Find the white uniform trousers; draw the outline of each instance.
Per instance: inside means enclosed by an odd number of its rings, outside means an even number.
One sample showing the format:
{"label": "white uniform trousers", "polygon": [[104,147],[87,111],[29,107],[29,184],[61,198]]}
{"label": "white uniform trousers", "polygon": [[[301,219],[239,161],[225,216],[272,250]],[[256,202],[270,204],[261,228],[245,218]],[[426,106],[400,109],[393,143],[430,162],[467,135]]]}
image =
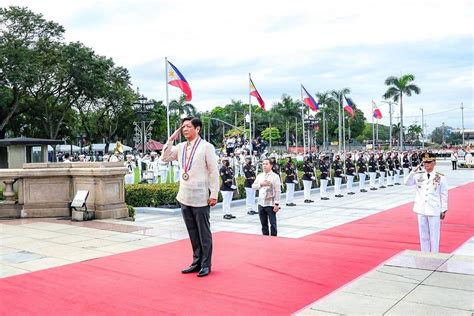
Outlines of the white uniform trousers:
{"label": "white uniform trousers", "polygon": [[398,183],[399,185],[400,181],[400,171],[398,168],[396,171],[395,169],[394,179],[394,183]]}
{"label": "white uniform trousers", "polygon": [[224,215],[231,215],[231,203],[233,196],[233,191],[221,191],[221,192],[223,199],[222,206]]}
{"label": "white uniform trousers", "polygon": [[294,199],[294,194],[295,184],[293,183],[286,183],[287,192],[286,193],[286,204],[293,203]]}
{"label": "white uniform trousers", "polygon": [[134,173],[129,173],[125,175],[125,184],[134,184]]}
{"label": "white uniform trousers", "polygon": [[391,170],[387,171],[387,185],[393,185],[393,171],[389,171]]}
{"label": "white uniform trousers", "polygon": [[370,184],[370,188],[376,188],[376,172],[369,172]]}
{"label": "white uniform trousers", "polygon": [[310,196],[312,184],[312,181],[310,180],[303,180],[304,194],[304,199],[306,200],[310,200]]}
{"label": "white uniform trousers", "polygon": [[403,175],[405,179],[408,175],[410,171],[409,172],[409,168],[403,168]]}
{"label": "white uniform trousers", "polygon": [[427,216],[418,214],[418,218],[419,234],[421,250],[423,252],[428,252],[437,253],[439,252],[440,230],[440,216]]}
{"label": "white uniform trousers", "polygon": [[256,211],[255,202],[256,191],[251,188],[249,188],[245,187],[246,195],[246,208],[247,212],[250,211]]}
{"label": "white uniform trousers", "polygon": [[361,190],[365,189],[365,185],[366,175],[365,173],[358,173],[359,179],[359,189]]}
{"label": "white uniform trousers", "polygon": [[347,192],[353,192],[353,189],[352,191],[354,176],[350,175],[347,175]]}
{"label": "white uniform trousers", "polygon": [[340,195],[341,193],[341,189],[342,177],[334,177],[335,184],[334,185],[335,191],[335,195]]}
{"label": "white uniform trousers", "polygon": [[167,169],[160,171],[160,183],[166,183],[167,179]]}
{"label": "white uniform trousers", "polygon": [[380,177],[379,178],[379,187],[384,186],[385,184],[385,172],[379,172]]}
{"label": "white uniform trousers", "polygon": [[326,193],[328,182],[328,180],[326,179],[321,179],[320,182],[320,197],[327,197]]}

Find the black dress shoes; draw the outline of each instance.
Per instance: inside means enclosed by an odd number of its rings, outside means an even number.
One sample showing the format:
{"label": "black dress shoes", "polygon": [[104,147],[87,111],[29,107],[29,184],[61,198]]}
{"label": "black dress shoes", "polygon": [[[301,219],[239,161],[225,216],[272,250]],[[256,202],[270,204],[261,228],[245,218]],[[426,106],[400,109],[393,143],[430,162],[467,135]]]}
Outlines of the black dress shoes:
{"label": "black dress shoes", "polygon": [[349,192],[346,194],[350,195],[354,195],[356,193],[354,192]]}
{"label": "black dress shoes", "polygon": [[200,271],[201,269],[200,265],[196,265],[198,264],[194,265],[191,265],[187,268],[181,271],[184,274],[186,274]]}
{"label": "black dress shoes", "polygon": [[254,215],[259,213],[253,210],[250,211],[248,211],[247,214],[250,215]]}
{"label": "black dress shoes", "polygon": [[329,200],[329,198],[327,197],[322,197],[321,200]]}
{"label": "black dress shoes", "polygon": [[197,276],[200,277],[204,277],[210,274],[211,270],[211,268],[209,267],[203,267],[199,272]]}
{"label": "black dress shoes", "polygon": [[367,192],[367,190],[363,189],[361,189],[360,192]]}
{"label": "black dress shoes", "polygon": [[371,188],[369,189],[371,190],[377,190],[377,188],[373,188],[375,187]]}
{"label": "black dress shoes", "polygon": [[296,206],[296,204],[292,203],[287,203],[286,206]]}
{"label": "black dress shoes", "polygon": [[341,194],[337,194],[339,195],[336,195],[334,196],[339,198],[344,196]]}

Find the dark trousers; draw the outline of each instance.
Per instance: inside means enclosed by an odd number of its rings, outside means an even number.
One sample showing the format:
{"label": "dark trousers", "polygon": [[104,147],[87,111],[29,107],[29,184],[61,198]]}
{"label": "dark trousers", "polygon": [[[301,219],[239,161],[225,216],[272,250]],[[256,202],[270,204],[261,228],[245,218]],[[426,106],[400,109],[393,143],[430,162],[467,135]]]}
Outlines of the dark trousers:
{"label": "dark trousers", "polygon": [[191,241],[193,252],[193,265],[198,265],[202,267],[211,267],[212,245],[212,236],[210,226],[210,206],[196,207],[181,205],[182,215]]}
{"label": "dark trousers", "polygon": [[268,222],[270,222],[271,230],[271,236],[277,236],[277,227],[276,214],[273,210],[273,206],[266,206],[264,207],[260,205],[258,205],[259,216],[262,227],[262,234],[265,235],[269,235],[269,229]]}
{"label": "dark trousers", "polygon": [[452,170],[457,170],[457,161],[452,161]]}

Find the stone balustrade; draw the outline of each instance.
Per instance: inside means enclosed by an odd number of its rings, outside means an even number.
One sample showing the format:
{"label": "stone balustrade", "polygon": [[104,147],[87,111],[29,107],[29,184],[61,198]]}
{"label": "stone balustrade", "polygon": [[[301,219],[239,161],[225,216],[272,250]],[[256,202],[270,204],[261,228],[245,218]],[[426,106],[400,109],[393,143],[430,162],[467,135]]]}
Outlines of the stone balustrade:
{"label": "stone balustrade", "polygon": [[[5,188],[3,193],[5,201],[0,202],[0,217],[53,217],[70,216],[69,204],[78,190],[89,190],[89,196],[87,202],[88,209],[95,211],[95,218],[99,219],[128,217],[128,210],[125,203],[124,176],[128,170],[120,163],[88,162],[84,163],[76,162],[74,163],[37,163],[23,164],[23,169],[0,169],[0,182],[4,182]],[[19,193],[17,199],[13,188]]]}

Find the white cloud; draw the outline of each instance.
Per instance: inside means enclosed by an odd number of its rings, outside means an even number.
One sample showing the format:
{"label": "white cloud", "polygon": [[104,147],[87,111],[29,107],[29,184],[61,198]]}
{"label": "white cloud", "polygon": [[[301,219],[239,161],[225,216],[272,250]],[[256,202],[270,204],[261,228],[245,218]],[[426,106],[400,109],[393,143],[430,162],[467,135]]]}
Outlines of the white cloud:
{"label": "white cloud", "polygon": [[[48,0],[1,0],[2,6],[13,5],[27,6],[35,12],[44,14],[47,19],[55,21],[66,27],[66,40],[82,42],[100,54],[113,58],[115,62],[131,71],[133,83],[148,97],[163,99],[165,95],[164,78],[164,57],[168,56],[190,81],[194,97],[193,103],[201,110],[224,104],[233,99],[247,100],[247,75],[251,72],[258,88],[269,104],[277,100],[284,92],[298,98],[300,81],[310,89],[324,90],[349,86],[370,120],[370,100],[380,98],[386,88],[382,81],[388,76],[407,72],[417,74],[417,81],[423,82],[423,94],[412,98],[414,103],[424,99],[427,107],[437,108],[436,101],[429,102],[426,88],[440,80],[449,89],[456,89],[458,96],[471,99],[464,101],[472,104],[472,0],[447,1],[443,0],[414,1],[410,0],[388,1],[382,0],[336,1],[282,1],[160,0],[119,1],[107,0],[58,1]],[[425,43],[462,37],[471,39],[471,65],[458,68],[451,64],[440,65],[440,74],[433,71],[434,66],[422,62],[423,54],[410,55],[406,52]],[[207,77],[202,73],[196,78],[188,75],[198,73],[200,64],[214,65],[213,76]],[[432,100],[448,99],[457,102],[454,95],[443,95],[441,90],[436,90]],[[392,47],[398,50],[377,55],[372,50],[382,49]],[[170,87],[171,99],[179,95],[175,88]],[[388,61],[390,53],[396,63]],[[404,60],[398,56],[408,54]],[[360,47],[367,47],[368,51],[363,51]],[[274,88],[282,88],[277,93]]]}

